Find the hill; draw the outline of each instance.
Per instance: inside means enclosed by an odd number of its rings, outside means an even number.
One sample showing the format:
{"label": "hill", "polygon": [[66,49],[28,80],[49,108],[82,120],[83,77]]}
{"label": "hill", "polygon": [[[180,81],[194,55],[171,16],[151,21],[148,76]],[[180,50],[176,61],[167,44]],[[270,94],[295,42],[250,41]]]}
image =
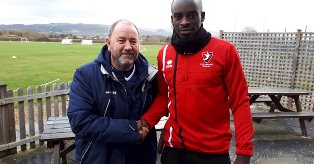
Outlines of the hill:
{"label": "hill", "polygon": [[[0,29],[3,30],[14,30],[29,31],[42,33],[53,34],[69,34],[80,35],[105,36],[110,26],[111,25],[93,24],[85,24],[79,23],[81,24],[61,23],[51,23],[49,24],[33,24],[29,25],[19,24],[12,24],[8,25],[0,24]],[[169,36],[173,33],[171,29],[157,29],[139,28],[140,34],[143,36]]]}

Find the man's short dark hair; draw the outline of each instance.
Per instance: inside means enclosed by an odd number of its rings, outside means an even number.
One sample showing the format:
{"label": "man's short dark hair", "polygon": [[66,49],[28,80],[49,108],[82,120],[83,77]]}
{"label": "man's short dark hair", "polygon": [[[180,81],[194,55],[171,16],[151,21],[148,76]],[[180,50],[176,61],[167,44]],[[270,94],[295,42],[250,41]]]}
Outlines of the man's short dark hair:
{"label": "man's short dark hair", "polygon": [[[200,10],[201,11],[203,11],[202,4],[202,0],[193,0],[197,6]],[[185,1],[183,0],[173,0],[171,4],[171,13],[173,10],[173,6],[175,2],[180,1]]]}

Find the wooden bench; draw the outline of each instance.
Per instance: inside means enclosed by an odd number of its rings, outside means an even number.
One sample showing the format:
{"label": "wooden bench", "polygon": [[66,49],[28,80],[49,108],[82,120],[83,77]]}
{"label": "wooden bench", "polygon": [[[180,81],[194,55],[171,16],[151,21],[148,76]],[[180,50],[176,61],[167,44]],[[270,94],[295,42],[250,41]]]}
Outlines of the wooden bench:
{"label": "wooden bench", "polygon": [[313,120],[314,116],[314,112],[252,112],[252,118],[255,122],[260,123],[262,119],[269,119],[286,118],[295,118],[299,119],[300,126],[302,135],[305,136],[307,136],[307,131],[306,126],[304,120],[309,121],[309,122]]}
{"label": "wooden bench", "polygon": [[306,120],[310,122],[314,117],[314,112],[253,112],[252,115],[252,119],[267,119],[284,118],[300,118]]}

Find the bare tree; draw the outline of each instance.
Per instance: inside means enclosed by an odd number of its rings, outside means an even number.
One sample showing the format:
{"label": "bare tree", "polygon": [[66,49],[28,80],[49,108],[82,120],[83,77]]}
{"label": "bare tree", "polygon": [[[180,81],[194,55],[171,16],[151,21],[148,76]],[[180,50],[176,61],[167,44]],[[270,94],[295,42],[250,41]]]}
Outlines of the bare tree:
{"label": "bare tree", "polygon": [[247,26],[243,28],[242,32],[252,33],[256,33],[258,31],[255,29],[253,28],[255,27]]}

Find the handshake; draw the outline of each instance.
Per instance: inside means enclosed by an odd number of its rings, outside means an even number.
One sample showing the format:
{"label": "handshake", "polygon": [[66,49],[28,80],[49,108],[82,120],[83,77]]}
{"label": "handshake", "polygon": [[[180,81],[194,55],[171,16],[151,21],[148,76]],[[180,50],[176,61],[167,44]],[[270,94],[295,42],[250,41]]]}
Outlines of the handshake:
{"label": "handshake", "polygon": [[139,133],[141,137],[141,139],[140,143],[144,141],[145,138],[149,131],[149,127],[148,123],[144,120],[138,120],[137,123],[137,128]]}

